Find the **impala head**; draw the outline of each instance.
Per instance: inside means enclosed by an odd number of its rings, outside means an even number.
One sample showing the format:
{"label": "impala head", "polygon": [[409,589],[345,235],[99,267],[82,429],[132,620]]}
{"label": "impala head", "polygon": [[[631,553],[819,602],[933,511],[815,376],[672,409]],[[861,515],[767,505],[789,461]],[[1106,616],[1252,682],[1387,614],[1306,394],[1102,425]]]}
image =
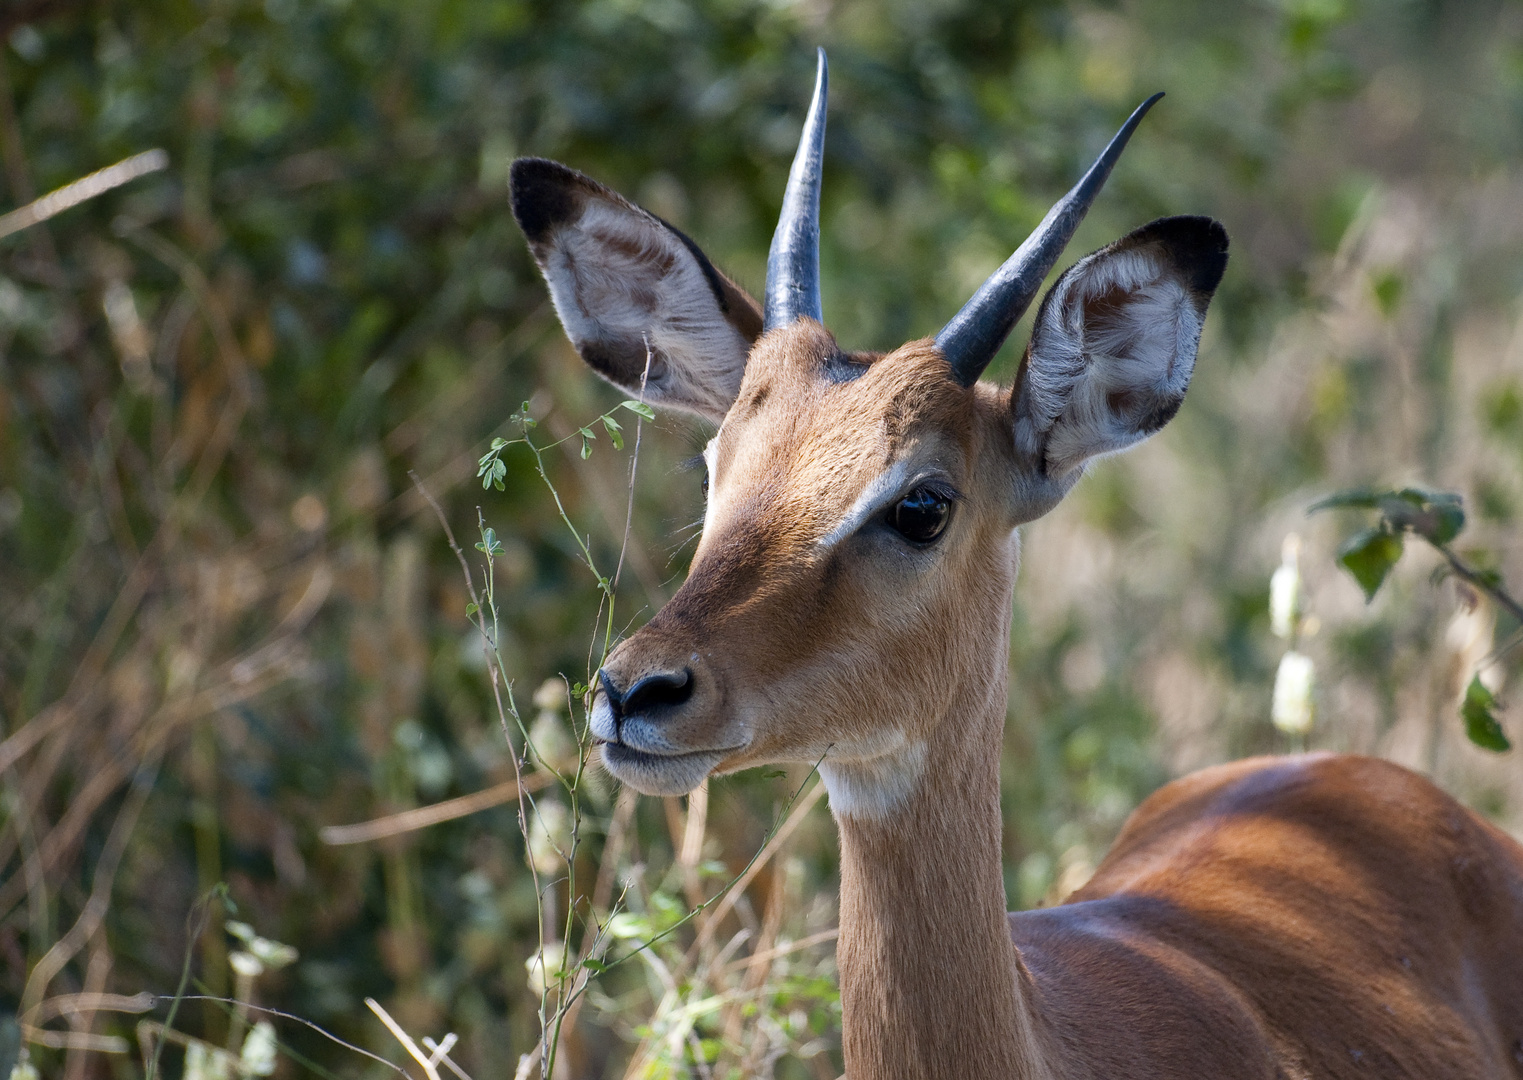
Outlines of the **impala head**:
{"label": "impala head", "polygon": [[653,404],[696,413],[719,428],[707,447],[708,501],[702,535],[685,585],[649,624],[614,650],[600,674],[591,723],[611,773],[645,793],[688,792],[712,772],[823,756],[836,812],[884,812],[913,787],[955,700],[1003,703],[1007,614],[1017,555],[1015,527],[1047,512],[1072,488],[1089,459],[1139,442],[1170,420],[1186,393],[1207,304],[1225,268],[1227,240],[1221,225],[1199,216],[1157,220],[1073,265],[1044,297],[1027,353],[1010,390],[978,378],[1030,302],[1154,98],[1137,110],[1081,181],[940,333],[885,354],[845,352],[822,322],[818,274],[818,211],[826,87],[824,55],[771,251],[763,306],[719,272],[688,237],[586,177],[554,162],[521,158],[512,169],[512,203],[571,341],[599,374]]}

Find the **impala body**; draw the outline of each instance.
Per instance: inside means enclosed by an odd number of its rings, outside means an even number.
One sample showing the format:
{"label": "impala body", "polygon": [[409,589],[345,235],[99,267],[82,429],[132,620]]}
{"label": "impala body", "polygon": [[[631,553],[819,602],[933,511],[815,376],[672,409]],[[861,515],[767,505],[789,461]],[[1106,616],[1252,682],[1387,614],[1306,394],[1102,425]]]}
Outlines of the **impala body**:
{"label": "impala body", "polygon": [[1208,303],[1226,265],[1227,237],[1219,223],[1196,217],[1161,219],[1080,260],[1046,293],[1013,388],[979,382],[980,374],[1033,297],[1151,103],[1141,106],[1082,180],[943,331],[885,354],[845,352],[821,322],[816,239],[825,96],[825,58],[787,190],[761,306],[717,270],[689,238],[595,182],[556,163],[524,158],[514,165],[512,202],[572,342],[597,372],[648,401],[702,415],[718,427],[704,454],[710,486],[703,532],[687,581],[669,604],[607,658],[590,720],[610,772],[647,794],[682,794],[710,775],[774,761],[819,761],[841,837],[840,969],[845,1057],[850,1078],[1523,1077],[1523,848],[1414,774],[1377,760],[1329,756],[1252,760],[1205,771],[1164,787],[1137,810],[1093,880],[1064,906],[1006,916],[1000,854],[999,760],[1006,706],[1009,607],[1018,561],[1017,526],[1047,512],[1078,480],[1088,459],[1133,445],[1165,424],[1184,400]]}

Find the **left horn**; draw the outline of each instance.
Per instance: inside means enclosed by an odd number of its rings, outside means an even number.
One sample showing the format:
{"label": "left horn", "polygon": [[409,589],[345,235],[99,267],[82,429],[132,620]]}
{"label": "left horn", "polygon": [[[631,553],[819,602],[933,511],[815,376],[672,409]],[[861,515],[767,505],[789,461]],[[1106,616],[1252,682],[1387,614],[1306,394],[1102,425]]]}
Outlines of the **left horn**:
{"label": "left horn", "polygon": [[1132,114],[1079,182],[1051,209],[1039,225],[1006,262],[992,274],[967,303],[936,336],[935,343],[951,365],[955,379],[963,386],[973,386],[1029,305],[1098,194],[1142,118],[1164,94],[1157,93],[1141,104]]}
{"label": "left horn", "polygon": [[819,205],[825,129],[825,114],[828,78],[825,51],[819,48],[815,90],[789,176],[779,220],[771,245],[767,264],[763,331],[789,324],[804,316],[823,322],[819,274]]}

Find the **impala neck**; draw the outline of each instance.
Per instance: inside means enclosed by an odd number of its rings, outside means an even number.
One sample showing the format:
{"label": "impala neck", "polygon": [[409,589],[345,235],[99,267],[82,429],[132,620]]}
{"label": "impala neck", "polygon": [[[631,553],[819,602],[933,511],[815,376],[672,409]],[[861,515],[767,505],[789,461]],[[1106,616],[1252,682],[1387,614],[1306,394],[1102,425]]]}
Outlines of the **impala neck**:
{"label": "impala neck", "polygon": [[[1029,979],[1010,939],[1002,874],[999,764],[1005,709],[1005,678],[973,681],[925,747],[925,764],[912,791],[891,813],[837,813],[841,843],[841,905],[838,949],[846,1072],[852,1080],[946,1077],[964,1080],[1044,1080],[1051,1075],[1039,1026],[1030,1009]],[[843,777],[828,776],[833,802]]]}

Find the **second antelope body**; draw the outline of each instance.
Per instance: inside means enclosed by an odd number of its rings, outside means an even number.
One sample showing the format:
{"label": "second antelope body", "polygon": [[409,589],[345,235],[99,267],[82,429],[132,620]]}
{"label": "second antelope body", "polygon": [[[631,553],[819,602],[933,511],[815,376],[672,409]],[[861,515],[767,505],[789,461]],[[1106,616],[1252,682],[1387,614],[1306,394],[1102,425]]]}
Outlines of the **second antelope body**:
{"label": "second antelope body", "polygon": [[719,428],[704,454],[711,482],[703,532],[686,584],[649,624],[618,647],[602,670],[591,722],[610,772],[647,794],[686,793],[708,776],[768,762],[819,760],[841,836],[840,970],[845,1058],[849,1078],[1523,1078],[1523,848],[1416,775],[1378,760],[1326,755],[1236,762],[1170,783],[1138,808],[1091,882],[1059,908],[1006,915],[1000,852],[999,760],[1006,707],[1009,608],[1018,560],[1017,526],[1047,512],[1074,486],[1090,458],[1130,446],[1164,426],[1184,400],[1208,303],[1227,263],[1227,237],[1219,223],[1195,216],[1156,220],[1073,265],[1046,294],[1013,388],[978,379],[1056,261],[1151,101],[1138,110],[1075,189],[937,336],[883,354],[843,352],[821,321],[816,241],[826,88],[824,58],[772,248],[763,305],[717,271],[692,241],[596,182],[553,162],[525,158],[514,164],[512,202],[572,343],[599,374],[653,403],[700,414]]}

